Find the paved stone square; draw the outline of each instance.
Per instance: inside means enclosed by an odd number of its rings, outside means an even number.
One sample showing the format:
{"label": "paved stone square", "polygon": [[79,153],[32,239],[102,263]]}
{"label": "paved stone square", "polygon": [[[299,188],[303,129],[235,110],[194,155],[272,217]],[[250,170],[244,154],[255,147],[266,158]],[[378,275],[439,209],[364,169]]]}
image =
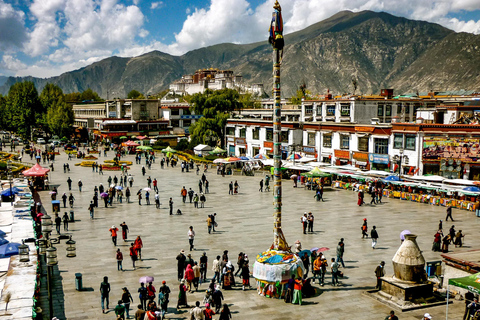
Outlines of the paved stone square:
{"label": "paved stone square", "polygon": [[[223,177],[216,174],[215,167],[206,174],[211,186],[204,209],[195,209],[191,203],[183,204],[180,195],[182,186],[198,191],[199,176],[195,172],[181,173],[180,166],[161,169],[158,158],[144,178],[141,174],[141,165],[132,165],[130,171],[135,178],[131,203],[114,203],[113,207],[104,208],[101,199],[95,213],[95,220],[90,219],[87,207],[93,195],[93,188],[101,182],[106,187],[108,176],[119,176],[120,172],[93,173],[91,168],[73,166],[81,160],[70,160],[71,173],[63,174],[62,165],[69,160],[63,152],[55,160],[55,171],[50,173],[51,185],[58,185],[59,196],[68,191],[66,180],[69,175],[73,181],[73,193],[75,197],[75,223],[71,224],[67,234],[72,234],[77,243],[77,258],[66,258],[65,241],[57,245],[59,261],[55,276],[60,288],[55,296],[55,310],[61,310],[57,317],[71,319],[114,319],[113,309],[122,292],[121,287],[128,287],[134,299],[131,312],[133,314],[139,301],[137,292],[140,276],[150,275],[155,277],[154,285],[158,288],[164,279],[172,290],[167,319],[187,319],[187,308],[176,312],[178,289],[175,256],[183,249],[188,253],[187,226],[193,226],[196,232],[195,247],[192,256],[197,262],[203,251],[209,256],[208,278],[212,277],[211,262],[226,249],[234,266],[239,252],[245,252],[249,255],[251,271],[256,254],[269,248],[273,239],[273,193],[258,192],[261,176],[249,177],[236,175]],[[440,260],[440,254],[430,250],[439,219],[445,218],[445,208],[386,198],[381,205],[357,207],[357,194],[353,192],[326,188],[324,202],[316,202],[311,191],[293,187],[292,181],[283,180],[283,230],[289,245],[299,239],[304,249],[326,246],[332,249],[324,254],[329,259],[334,256],[337,243],[341,237],[345,238],[345,275],[339,287],[332,287],[328,276],[319,296],[305,300],[302,306],[287,304],[280,300],[259,297],[255,289],[243,291],[237,286],[232,291],[223,290],[225,302],[230,305],[234,319],[312,319],[317,315],[325,319],[383,319],[392,309],[366,296],[362,292],[375,287],[374,269],[381,260],[386,260],[386,275],[394,274],[391,260],[400,244],[399,234],[405,228],[418,235],[417,241],[427,261]],[[118,227],[124,220],[131,230],[127,240],[132,241],[140,234],[144,244],[142,251],[143,261],[137,261],[137,270],[133,270],[128,253],[129,242],[123,242],[119,233],[118,247],[124,254],[124,272],[117,271],[114,247],[108,229],[113,225]],[[462,229],[466,235],[464,248],[450,248],[456,251],[476,249],[479,238],[478,229],[480,222],[471,212],[454,210],[456,230]],[[143,201],[140,207],[135,195],[138,190],[147,186],[147,176],[159,179],[161,210],[155,209],[152,190],[150,207]],[[402,313],[396,312],[400,319],[419,319],[427,311],[437,319],[445,319],[445,305]],[[104,276],[108,276],[111,287],[109,314],[101,312],[99,287]],[[378,248],[372,251],[370,239],[361,239],[361,226],[364,218],[368,219],[369,229],[376,224],[379,235]],[[314,234],[303,234],[300,218],[305,211],[312,211],[315,217]],[[462,301],[450,304],[449,319],[462,319],[464,306]],[[217,212],[218,232],[208,235],[206,223],[207,214]],[[202,284],[198,293],[188,294],[188,301],[191,306],[198,300],[202,301],[207,284]],[[228,182],[237,180],[240,186],[239,195],[228,195]],[[82,273],[85,291],[75,291],[75,273]],[[174,197],[174,211],[180,209],[184,214],[169,216],[168,197]],[[40,195],[45,207],[51,214],[50,196],[47,190]],[[83,180],[83,192],[78,192],[77,179]],[[448,229],[452,224],[444,222],[444,229]],[[135,163],[132,155],[125,158]],[[99,157],[99,163],[107,158]],[[64,315],[60,307],[64,303]],[[61,208],[61,213],[70,210]]]}

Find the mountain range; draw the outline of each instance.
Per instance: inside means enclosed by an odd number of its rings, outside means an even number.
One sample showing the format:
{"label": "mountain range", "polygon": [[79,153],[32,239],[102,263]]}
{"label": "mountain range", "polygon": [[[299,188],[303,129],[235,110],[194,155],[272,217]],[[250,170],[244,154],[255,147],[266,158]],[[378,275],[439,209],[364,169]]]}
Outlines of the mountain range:
{"label": "mountain range", "polygon": [[[353,93],[352,79],[357,81],[356,94],[378,94],[382,88],[393,88],[396,94],[411,92],[454,90],[480,90],[480,36],[467,33],[457,33],[437,24],[397,17],[387,13],[367,11],[358,12],[342,11],[329,18],[300,31],[286,35],[281,71],[282,95],[286,97],[293,96],[301,84],[305,83],[308,90],[314,94],[325,94],[328,90],[333,94]],[[232,71],[243,76],[245,84],[263,83],[267,95],[271,95],[272,75],[272,47],[265,41],[248,44],[225,43],[193,50],[181,56],[174,56],[157,51],[130,58],[113,56],[77,70],[46,79],[31,77],[11,77],[1,80],[0,93],[6,94],[13,83],[26,80],[34,82],[40,92],[47,82],[53,83],[62,88],[65,93],[80,91],[90,88],[104,98],[124,97],[134,89],[146,94],[154,94],[168,88],[169,84],[185,75],[204,68],[215,68]]]}

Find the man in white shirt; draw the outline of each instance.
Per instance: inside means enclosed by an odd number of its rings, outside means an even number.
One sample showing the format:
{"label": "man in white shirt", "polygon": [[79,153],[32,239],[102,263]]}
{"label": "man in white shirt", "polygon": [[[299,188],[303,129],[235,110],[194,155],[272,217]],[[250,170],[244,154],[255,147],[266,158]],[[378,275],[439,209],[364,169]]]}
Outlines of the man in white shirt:
{"label": "man in white shirt", "polygon": [[190,251],[192,251],[194,247],[193,241],[194,242],[195,233],[193,229],[193,226],[190,226],[189,229],[188,234],[187,232],[190,246]]}
{"label": "man in white shirt", "polygon": [[190,314],[191,314],[193,319],[198,320],[203,320],[204,318],[204,313],[202,309],[200,307],[200,302],[198,301],[195,302],[196,306],[192,309],[190,310]]}

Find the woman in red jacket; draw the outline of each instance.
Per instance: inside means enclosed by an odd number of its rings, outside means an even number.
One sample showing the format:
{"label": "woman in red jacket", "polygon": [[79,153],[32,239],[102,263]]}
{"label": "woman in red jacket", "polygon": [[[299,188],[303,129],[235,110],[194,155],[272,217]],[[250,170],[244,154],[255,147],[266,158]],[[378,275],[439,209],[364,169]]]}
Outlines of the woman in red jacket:
{"label": "woman in red jacket", "polygon": [[134,242],[134,245],[136,249],[137,253],[139,259],[142,260],[141,255],[141,250],[143,247],[143,243],[141,237],[138,235]]}
{"label": "woman in red jacket", "polygon": [[185,276],[184,276],[187,283],[187,287],[190,293],[192,293],[193,292],[192,287],[192,283],[194,279],[194,272],[192,266],[189,264],[188,264],[185,271]]}

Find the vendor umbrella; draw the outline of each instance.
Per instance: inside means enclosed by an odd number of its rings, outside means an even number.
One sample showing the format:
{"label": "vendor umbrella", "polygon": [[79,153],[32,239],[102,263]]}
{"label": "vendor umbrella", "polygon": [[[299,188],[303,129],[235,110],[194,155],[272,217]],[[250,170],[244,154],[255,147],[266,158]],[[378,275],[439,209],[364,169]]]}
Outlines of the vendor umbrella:
{"label": "vendor umbrella", "polygon": [[264,154],[258,154],[254,156],[254,159],[259,159],[264,160],[269,159],[269,156],[268,156]]}
{"label": "vendor umbrella", "polygon": [[412,233],[408,230],[403,230],[400,234],[400,238],[402,241],[405,240],[405,235],[410,234]]}
{"label": "vendor umbrella", "polygon": [[290,154],[292,155],[288,156],[287,160],[291,160],[295,159],[295,160],[303,158],[298,154],[296,153],[294,154]]}
{"label": "vendor umbrella", "polygon": [[108,197],[108,193],[104,192],[99,195],[103,198],[107,198]]}
{"label": "vendor umbrella", "polygon": [[19,253],[19,251],[18,247],[22,244],[18,243],[6,243],[8,244],[1,245],[0,248],[0,258],[11,257],[9,256],[18,255]]}
{"label": "vendor umbrella", "polygon": [[324,252],[330,250],[328,247],[322,247],[320,248],[319,248],[315,251],[318,253]]}
{"label": "vendor umbrella", "polygon": [[152,276],[142,276],[141,278],[140,276],[139,283],[149,283],[154,281],[154,277]]}
{"label": "vendor umbrella", "polygon": [[52,191],[50,192],[48,193],[50,194],[56,194],[58,192]]}
{"label": "vendor umbrella", "polygon": [[0,245],[4,245],[8,243],[9,243],[9,241],[3,238],[0,238]]}
{"label": "vendor umbrella", "polygon": [[213,160],[213,163],[225,163],[226,161],[225,160],[221,158],[216,158],[218,159]]}
{"label": "vendor umbrella", "polygon": [[303,250],[299,252],[298,255],[300,258],[304,256],[305,254],[306,253],[307,253],[308,257],[309,255],[310,257],[312,252],[309,250]]}
{"label": "vendor umbrella", "polygon": [[480,188],[475,186],[469,186],[464,188],[461,190],[475,192],[480,192]]}

